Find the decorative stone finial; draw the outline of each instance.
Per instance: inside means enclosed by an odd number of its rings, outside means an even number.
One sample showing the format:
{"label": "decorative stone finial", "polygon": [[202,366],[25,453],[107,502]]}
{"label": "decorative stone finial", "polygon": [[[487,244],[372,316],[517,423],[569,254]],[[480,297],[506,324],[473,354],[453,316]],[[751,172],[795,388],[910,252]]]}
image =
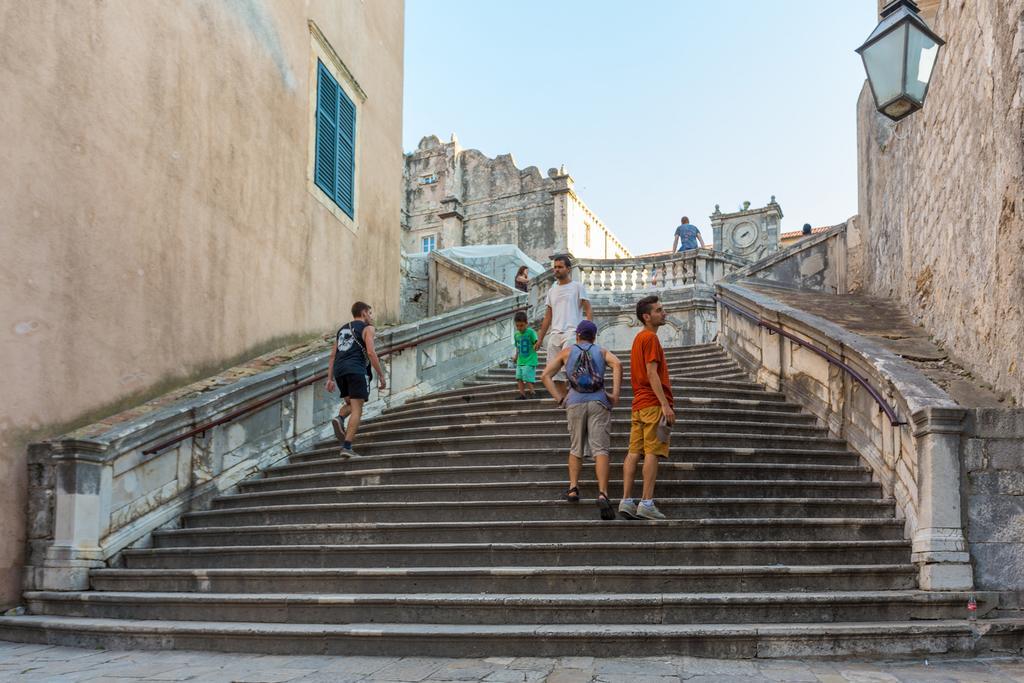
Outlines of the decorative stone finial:
{"label": "decorative stone finial", "polygon": [[719,215],[721,213],[719,204],[715,204],[715,209],[714,213],[715,215]]}
{"label": "decorative stone finial", "polygon": [[770,202],[770,204],[776,204],[776,197],[775,195],[771,195]]}
{"label": "decorative stone finial", "polygon": [[744,211],[748,210],[752,202],[748,201],[744,201],[742,205],[742,210]]}
{"label": "decorative stone finial", "polygon": [[455,132],[452,132],[450,138],[450,142],[453,143],[458,143],[459,141],[457,136]]}

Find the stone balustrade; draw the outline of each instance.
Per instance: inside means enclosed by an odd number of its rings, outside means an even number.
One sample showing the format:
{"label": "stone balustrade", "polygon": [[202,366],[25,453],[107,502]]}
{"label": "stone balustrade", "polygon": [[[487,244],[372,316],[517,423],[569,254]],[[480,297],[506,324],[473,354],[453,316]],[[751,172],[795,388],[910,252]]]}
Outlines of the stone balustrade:
{"label": "stone balustrade", "polygon": [[902,424],[892,424],[868,391],[848,374],[809,349],[720,304],[719,311],[719,342],[758,382],[800,403],[837,437],[845,439],[871,469],[886,496],[894,499],[898,516],[905,520],[905,533],[912,542],[912,559],[919,568],[919,586],[926,590],[961,590],[973,587],[973,578],[961,510],[960,444],[966,411],[909,363],[876,342],[853,333],[832,322],[787,305],[763,293],[744,286],[744,281],[718,283],[719,301],[729,303],[839,358],[868,382],[896,412]]}
{"label": "stone balustrade", "polygon": [[[707,249],[699,249],[689,251],[623,259],[579,259],[574,262],[573,278],[585,285],[595,303],[628,302],[649,294],[657,294],[670,290],[679,290],[701,284],[710,285],[746,265],[745,261],[729,255]],[[549,269],[532,280],[530,286],[530,302],[535,319],[542,317],[545,298],[555,281],[553,271]]]}
{"label": "stone balustrade", "polygon": [[[115,562],[122,549],[144,546],[154,530],[176,522],[184,512],[205,508],[212,498],[323,437],[340,401],[336,395],[326,393],[323,381],[308,382],[327,369],[329,344],[323,350],[111,426],[103,424],[30,446],[29,556],[25,576],[25,589],[76,590],[88,588],[88,570]],[[447,389],[512,354],[513,312],[526,306],[525,295],[519,293],[463,307],[421,321],[380,331],[377,342],[389,388],[379,393],[375,382],[363,414],[367,419],[414,397]],[[153,447],[256,403],[257,409],[152,453]],[[277,393],[286,395],[267,401]]]}

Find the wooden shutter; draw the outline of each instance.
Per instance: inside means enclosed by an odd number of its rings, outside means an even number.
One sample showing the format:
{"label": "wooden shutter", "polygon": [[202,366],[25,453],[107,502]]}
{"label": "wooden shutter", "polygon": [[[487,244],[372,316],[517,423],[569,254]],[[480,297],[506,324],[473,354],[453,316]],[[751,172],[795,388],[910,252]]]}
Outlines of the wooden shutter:
{"label": "wooden shutter", "polygon": [[349,217],[354,217],[354,195],[356,120],[356,107],[343,90],[338,87],[338,120],[337,159],[337,203]]}
{"label": "wooden shutter", "polygon": [[315,182],[328,196],[337,201],[338,118],[337,113],[338,94],[340,89],[336,81],[322,63],[318,61],[316,136]]}

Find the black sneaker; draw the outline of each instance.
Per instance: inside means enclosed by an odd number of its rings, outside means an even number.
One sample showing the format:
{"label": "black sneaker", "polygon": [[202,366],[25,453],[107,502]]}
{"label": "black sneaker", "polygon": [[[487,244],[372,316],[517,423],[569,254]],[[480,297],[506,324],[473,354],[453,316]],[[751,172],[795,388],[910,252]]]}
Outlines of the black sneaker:
{"label": "black sneaker", "polygon": [[600,517],[604,520],[615,520],[616,514],[607,496],[603,493],[599,493],[596,501],[600,511]]}

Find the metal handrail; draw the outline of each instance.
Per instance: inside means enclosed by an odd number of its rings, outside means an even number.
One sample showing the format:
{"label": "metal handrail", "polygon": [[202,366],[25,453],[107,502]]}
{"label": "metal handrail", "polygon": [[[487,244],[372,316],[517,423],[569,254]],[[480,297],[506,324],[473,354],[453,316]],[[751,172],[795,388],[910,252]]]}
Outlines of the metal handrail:
{"label": "metal handrail", "polygon": [[[194,436],[203,434],[208,430],[234,420],[265,406],[296,391],[326,378],[329,371],[325,370],[283,389],[278,390],[270,396],[262,399],[257,402],[235,410],[225,416],[202,424],[182,434],[143,451],[142,455],[151,455]],[[526,311],[528,307],[520,306],[505,312],[479,320],[409,341],[399,345],[388,347],[377,354],[379,358],[391,355],[420,344],[478,327],[498,319],[510,316],[520,311]]]}
{"label": "metal handrail", "polygon": [[735,304],[729,302],[716,293],[714,297],[722,306],[739,315],[774,333],[786,338],[822,357],[830,363],[845,371],[867,391],[887,416],[892,426],[907,425],[906,421],[899,420],[897,412],[863,376],[839,358],[807,341],[802,339],[767,321]]}

